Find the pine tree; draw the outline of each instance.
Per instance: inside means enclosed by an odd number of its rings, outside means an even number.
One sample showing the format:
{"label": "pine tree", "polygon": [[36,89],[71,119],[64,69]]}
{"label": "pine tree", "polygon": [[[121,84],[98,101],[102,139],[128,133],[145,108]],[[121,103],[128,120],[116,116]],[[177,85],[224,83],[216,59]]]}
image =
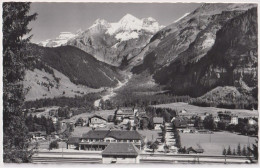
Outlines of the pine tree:
{"label": "pine tree", "polygon": [[236,155],[236,152],[234,148],[233,151],[232,155]]}
{"label": "pine tree", "polygon": [[237,155],[240,156],[241,156],[241,147],[239,142],[237,149]]}
{"label": "pine tree", "polygon": [[242,150],[242,154],[243,156],[247,156],[247,151],[245,145],[244,146]]}
{"label": "pine tree", "polygon": [[231,155],[231,149],[229,145],[227,152],[227,155]]}
{"label": "pine tree", "polygon": [[23,86],[21,81],[23,80],[25,69],[29,67],[33,59],[29,56],[28,51],[27,44],[30,40],[31,36],[27,38],[22,38],[31,31],[28,27],[27,27],[30,21],[35,20],[37,14],[29,15],[30,3],[16,2],[4,2],[3,5],[3,16],[2,14],[3,22],[3,160],[5,163],[10,162],[30,162],[31,151],[28,149],[29,145],[27,140],[29,139],[28,134],[28,129],[25,124],[25,118],[23,114],[21,108],[24,101]]}
{"label": "pine tree", "polygon": [[226,155],[227,153],[225,148],[224,147],[222,154],[222,155]]}

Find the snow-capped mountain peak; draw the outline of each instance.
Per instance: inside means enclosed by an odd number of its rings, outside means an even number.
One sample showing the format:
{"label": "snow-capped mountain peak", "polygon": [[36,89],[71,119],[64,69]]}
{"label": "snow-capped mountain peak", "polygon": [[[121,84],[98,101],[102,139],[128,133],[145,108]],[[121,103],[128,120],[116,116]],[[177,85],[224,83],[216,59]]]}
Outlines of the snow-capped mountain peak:
{"label": "snow-capped mountain peak", "polygon": [[38,45],[46,47],[56,47],[66,44],[68,41],[69,40],[73,38],[74,38],[80,34],[76,33],[78,34],[74,34],[70,32],[61,32],[57,38],[53,39],[49,39],[38,43]]}
{"label": "snow-capped mountain peak", "polygon": [[122,24],[129,23],[136,23],[141,22],[141,20],[130,14],[126,14],[124,17],[122,17],[118,23]]}
{"label": "snow-capped mountain peak", "polygon": [[[138,31],[143,30],[147,31],[151,33],[155,33],[156,32],[162,28],[159,24],[155,19],[151,17],[140,19],[130,14],[127,14],[118,21],[120,22],[115,23],[111,23],[111,27],[107,30],[107,33],[111,35],[122,32],[123,31],[125,35],[125,32],[131,32],[132,35],[132,31]],[[136,33],[133,33],[135,34],[134,37],[136,37]],[[129,39],[128,37],[127,39]]]}
{"label": "snow-capped mountain peak", "polygon": [[100,26],[109,27],[110,26],[110,22],[109,24],[106,20],[102,19],[97,19],[94,23],[90,28],[97,27],[95,26]]}

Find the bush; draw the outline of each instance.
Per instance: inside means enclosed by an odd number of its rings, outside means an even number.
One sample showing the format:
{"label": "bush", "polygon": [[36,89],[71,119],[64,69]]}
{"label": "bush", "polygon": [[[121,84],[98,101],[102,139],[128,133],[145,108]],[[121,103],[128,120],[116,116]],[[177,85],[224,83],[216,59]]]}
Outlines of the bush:
{"label": "bush", "polygon": [[49,146],[50,151],[51,150],[54,149],[58,149],[59,147],[58,141],[56,140],[57,141],[52,141]]}

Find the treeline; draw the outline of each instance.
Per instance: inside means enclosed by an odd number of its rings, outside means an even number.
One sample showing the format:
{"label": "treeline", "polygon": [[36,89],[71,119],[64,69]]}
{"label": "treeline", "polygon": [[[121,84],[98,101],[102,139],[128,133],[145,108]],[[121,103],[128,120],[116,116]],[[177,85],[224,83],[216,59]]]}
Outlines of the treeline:
{"label": "treeline", "polygon": [[92,112],[87,109],[83,107],[84,108],[71,108],[67,106],[64,107],[61,107],[59,108],[57,113],[54,115],[53,116],[55,117],[67,119],[71,118],[73,116],[88,112]]}
{"label": "treeline", "polygon": [[174,116],[175,118],[177,113],[176,110],[169,108],[160,108],[160,107],[158,108],[149,106],[145,108],[146,114],[149,118],[157,117],[161,117],[163,118],[165,122],[171,122],[171,120]]}
{"label": "treeline", "polygon": [[160,108],[150,107],[150,106],[145,108],[147,118],[140,118],[139,127],[139,129],[145,130],[146,129],[154,129],[154,125],[153,120],[154,117],[161,117],[163,118],[165,122],[170,122],[172,118],[176,116],[176,111],[172,109],[168,108]]}
{"label": "treeline", "polygon": [[41,99],[37,99],[34,101],[28,101],[24,104],[23,108],[27,109],[32,108],[39,108],[51,106],[55,106],[66,107],[64,106],[73,107],[83,107],[90,110],[94,109],[94,101],[100,98],[100,94],[98,93],[90,93],[81,97],[79,96],[72,97],[74,98],[68,97],[49,98]]}
{"label": "treeline", "polygon": [[115,96],[112,100],[112,104],[118,106],[131,107],[135,106],[144,107],[151,105],[164,104],[178,102],[188,102],[190,98],[189,96],[178,96],[170,94],[160,93],[162,94],[136,94],[133,92],[129,92],[131,91],[123,90],[125,91],[119,92],[117,93],[116,98]]}
{"label": "treeline", "polygon": [[250,146],[245,147],[247,146],[244,145],[242,149],[240,144],[240,142],[235,150],[235,148],[231,149],[230,145],[228,148],[229,149],[224,148],[222,154],[223,155],[229,155],[244,156],[251,156],[252,154],[251,150],[249,150],[250,148]]}
{"label": "treeline", "polygon": [[55,126],[53,123],[52,119],[50,118],[46,118],[45,116],[37,117],[35,114],[34,118],[30,113],[30,115],[26,117],[25,122],[26,126],[28,127],[28,131],[30,132],[41,131],[46,131],[46,134],[49,135],[53,132],[60,130],[60,125]]}
{"label": "treeline", "polygon": [[176,147],[180,149],[181,147],[181,139],[179,134],[179,130],[178,132],[176,125],[173,124],[172,127],[173,125],[173,131],[176,144]]}

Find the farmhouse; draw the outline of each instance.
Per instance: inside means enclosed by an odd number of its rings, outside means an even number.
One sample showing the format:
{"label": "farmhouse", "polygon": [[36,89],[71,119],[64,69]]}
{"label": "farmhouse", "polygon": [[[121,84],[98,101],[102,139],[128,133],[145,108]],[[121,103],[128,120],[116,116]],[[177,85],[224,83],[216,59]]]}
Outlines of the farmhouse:
{"label": "farmhouse", "polygon": [[161,128],[163,125],[163,118],[161,117],[154,117],[153,120],[154,126],[154,130],[161,130]]}
{"label": "farmhouse", "polygon": [[95,115],[89,118],[89,127],[95,127],[93,128],[100,127],[105,127],[107,123],[107,119],[104,118],[100,116],[96,115]]}
{"label": "farmhouse", "polygon": [[139,153],[138,155],[139,150],[136,147],[136,146],[131,143],[110,143],[105,149],[102,153],[102,163],[139,163]]}
{"label": "farmhouse", "polygon": [[92,130],[85,134],[84,133],[79,144],[79,150],[88,150],[101,151],[105,149],[107,145],[111,143],[111,142],[116,143],[132,143],[139,149],[141,148],[141,144],[142,138],[140,134],[136,131],[118,130]]}

